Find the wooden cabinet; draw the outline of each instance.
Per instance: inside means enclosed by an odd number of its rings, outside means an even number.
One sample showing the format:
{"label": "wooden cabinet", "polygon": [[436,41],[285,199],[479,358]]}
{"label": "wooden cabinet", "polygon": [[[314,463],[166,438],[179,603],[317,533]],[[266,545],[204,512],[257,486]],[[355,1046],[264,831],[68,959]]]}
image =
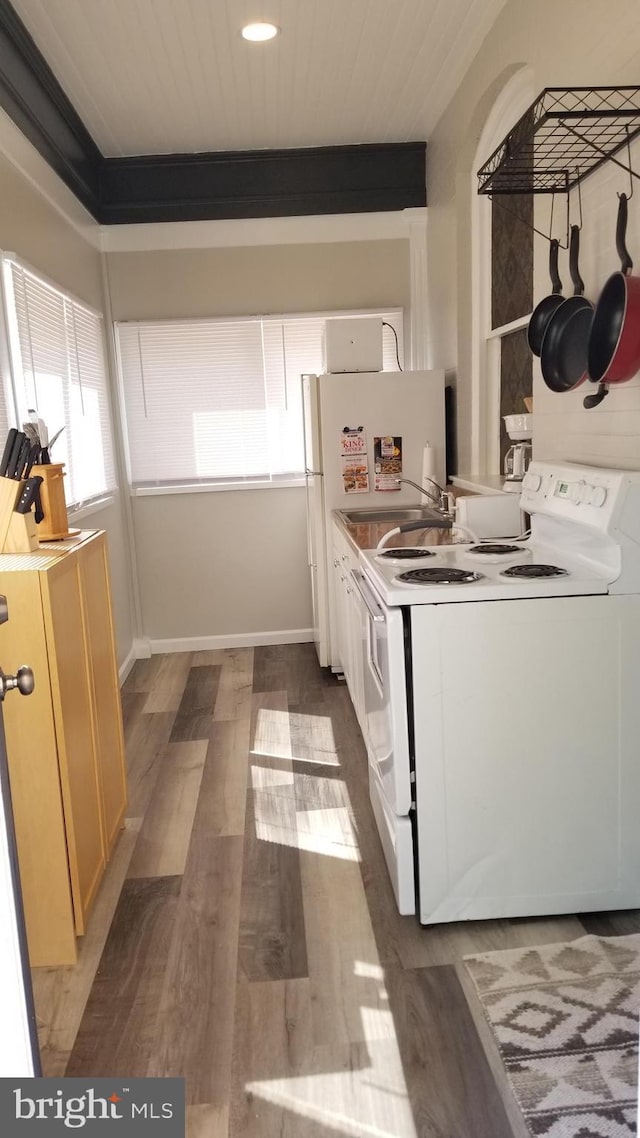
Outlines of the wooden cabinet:
{"label": "wooden cabinet", "polygon": [[92,684],[95,737],[105,851],[108,858],[122,826],[126,805],[126,788],[119,678],[116,659],[106,542],[104,538],[99,541],[86,542],[80,551],[79,564],[85,628],[88,642],[88,655]]}
{"label": "wooden cabinet", "polygon": [[98,532],[85,535],[74,545],[42,546],[33,554],[0,556],[0,592],[7,596],[9,619],[3,630],[2,657],[6,671],[28,662],[35,674],[35,692],[27,698],[8,701],[4,709],[9,767],[31,965],[62,965],[76,962],[76,935],[82,935],[110,853],[123,822],[126,805],[126,785],[121,713],[113,631],[105,534]]}

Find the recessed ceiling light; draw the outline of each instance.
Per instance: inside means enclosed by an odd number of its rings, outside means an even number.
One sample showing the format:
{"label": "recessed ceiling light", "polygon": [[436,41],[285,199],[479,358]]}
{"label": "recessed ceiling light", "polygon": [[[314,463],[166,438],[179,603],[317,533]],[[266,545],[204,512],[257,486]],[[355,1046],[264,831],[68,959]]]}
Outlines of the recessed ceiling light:
{"label": "recessed ceiling light", "polygon": [[280,29],[274,24],[267,22],[255,22],[247,25],[242,28],[242,36],[247,40],[254,42],[261,42],[269,40],[273,38],[279,33]]}

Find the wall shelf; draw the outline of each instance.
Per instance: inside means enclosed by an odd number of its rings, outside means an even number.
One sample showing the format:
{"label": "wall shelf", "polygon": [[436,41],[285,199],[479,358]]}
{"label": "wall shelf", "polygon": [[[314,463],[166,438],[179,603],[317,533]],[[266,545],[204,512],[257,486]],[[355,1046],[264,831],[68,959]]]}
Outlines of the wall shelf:
{"label": "wall shelf", "polygon": [[504,140],[478,172],[479,194],[498,195],[542,193],[566,193],[606,161],[613,161],[633,176],[638,177],[629,169],[626,152],[621,160],[614,157],[640,133],[640,86],[628,87],[566,88],[546,88],[515,125]]}

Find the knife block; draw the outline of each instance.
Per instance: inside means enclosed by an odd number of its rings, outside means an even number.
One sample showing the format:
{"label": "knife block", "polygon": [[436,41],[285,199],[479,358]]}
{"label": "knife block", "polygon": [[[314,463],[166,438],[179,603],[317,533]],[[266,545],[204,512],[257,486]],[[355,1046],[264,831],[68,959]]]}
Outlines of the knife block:
{"label": "knife block", "polygon": [[31,476],[40,476],[43,480],[40,489],[41,501],[44,514],[43,521],[38,524],[37,529],[39,540],[44,542],[66,538],[69,534],[69,528],[63,481],[64,475],[63,470],[64,464],[45,464],[32,466]]}
{"label": "knife block", "polygon": [[21,491],[22,483],[15,480],[2,476],[0,479],[0,550],[4,550],[5,543],[10,525],[12,520],[14,509]]}
{"label": "knife block", "polygon": [[[38,531],[33,510],[24,515],[13,511],[2,552],[7,553],[25,553],[32,552],[39,547]],[[24,483],[17,484],[22,487]]]}
{"label": "knife block", "polygon": [[25,514],[19,514],[15,512],[15,506],[24,487],[24,482],[0,476],[0,553],[24,553],[31,552],[39,547],[37,529],[33,512]]}

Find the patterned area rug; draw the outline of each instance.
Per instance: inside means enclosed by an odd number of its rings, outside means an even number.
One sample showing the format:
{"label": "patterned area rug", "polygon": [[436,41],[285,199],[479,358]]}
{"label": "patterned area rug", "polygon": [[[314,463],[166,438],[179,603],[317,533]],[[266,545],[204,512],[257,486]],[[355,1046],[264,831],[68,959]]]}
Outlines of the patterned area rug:
{"label": "patterned area rug", "polygon": [[586,936],[573,942],[469,956],[464,959],[498,1044],[510,1082],[533,1138],[626,1138],[637,1133],[638,1030],[640,1007],[640,934],[611,938]]}

